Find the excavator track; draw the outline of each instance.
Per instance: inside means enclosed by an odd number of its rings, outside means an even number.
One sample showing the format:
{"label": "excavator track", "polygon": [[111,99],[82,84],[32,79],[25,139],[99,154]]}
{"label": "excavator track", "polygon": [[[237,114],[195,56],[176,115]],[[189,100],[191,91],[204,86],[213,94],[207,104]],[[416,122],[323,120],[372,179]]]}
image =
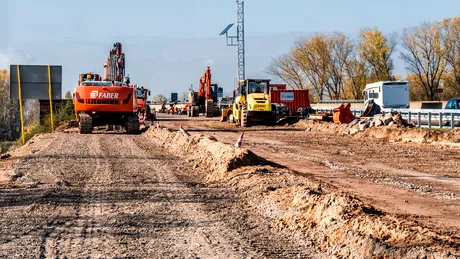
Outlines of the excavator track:
{"label": "excavator track", "polygon": [[79,125],[79,130],[80,134],[91,134],[92,132],[93,127],[92,126],[92,118],[90,115],[86,114],[80,114],[79,117],[80,118]]}
{"label": "excavator track", "polygon": [[139,129],[140,125],[139,123],[139,119],[137,116],[133,115],[132,115],[128,117],[126,123],[126,132],[129,134],[135,134],[139,133]]}
{"label": "excavator track", "polygon": [[206,100],[206,107],[205,105],[206,113],[206,117],[213,117],[214,115],[214,103],[212,99],[210,100]]}

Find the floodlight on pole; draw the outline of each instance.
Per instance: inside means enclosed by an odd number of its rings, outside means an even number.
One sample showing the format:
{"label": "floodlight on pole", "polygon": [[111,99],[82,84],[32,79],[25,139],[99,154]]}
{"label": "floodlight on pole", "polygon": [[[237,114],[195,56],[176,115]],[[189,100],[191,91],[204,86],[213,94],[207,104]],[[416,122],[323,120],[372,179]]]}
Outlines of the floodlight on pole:
{"label": "floodlight on pole", "polygon": [[229,30],[234,24],[230,24],[220,33],[220,37],[225,34],[227,42],[227,46],[238,46],[237,58],[238,56],[238,80],[245,79],[245,55],[244,32],[244,1],[240,2],[240,0],[236,0],[237,8],[237,36],[231,36],[227,34]]}

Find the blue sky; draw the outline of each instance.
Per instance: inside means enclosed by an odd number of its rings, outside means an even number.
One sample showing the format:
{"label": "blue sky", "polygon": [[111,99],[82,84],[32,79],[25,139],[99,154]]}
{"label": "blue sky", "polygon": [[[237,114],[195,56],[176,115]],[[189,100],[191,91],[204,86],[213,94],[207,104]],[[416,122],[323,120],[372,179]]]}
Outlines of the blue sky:
{"label": "blue sky", "polygon": [[[169,96],[171,92],[183,92],[192,84],[197,87],[199,78],[204,72],[207,65],[211,65],[213,81],[224,87],[226,92],[232,89],[236,75],[236,48],[226,46],[224,37],[218,35],[227,24],[236,22],[236,0],[165,0],[161,1],[81,0],[77,1],[41,0],[0,0],[0,48],[0,67],[8,68],[10,64],[51,64],[63,66],[63,90],[72,90],[77,82],[79,73],[93,71],[102,74],[104,61],[112,44],[117,41],[122,42],[127,60],[127,70],[133,82],[146,85],[154,93],[161,93]],[[460,0],[443,0],[439,5],[427,0],[348,1],[332,0],[312,1],[306,0],[245,0],[245,14],[247,77],[268,77],[263,71],[273,57],[287,51],[298,37],[319,31],[324,32],[339,31],[354,37],[360,28],[377,26],[386,33],[393,32],[401,33],[404,28],[416,25],[424,21],[436,21],[459,15]],[[400,62],[395,54],[396,73],[405,75],[404,64]]]}

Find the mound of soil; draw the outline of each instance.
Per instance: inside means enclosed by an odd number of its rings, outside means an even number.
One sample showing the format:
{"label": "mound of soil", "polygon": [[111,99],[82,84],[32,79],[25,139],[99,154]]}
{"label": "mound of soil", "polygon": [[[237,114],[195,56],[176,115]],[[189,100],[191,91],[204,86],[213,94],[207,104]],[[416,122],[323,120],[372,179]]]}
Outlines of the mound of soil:
{"label": "mound of soil", "polygon": [[219,181],[226,178],[226,173],[236,168],[243,166],[259,165],[264,164],[269,164],[269,162],[246,149],[242,148],[238,148],[219,142],[213,137],[201,135],[188,137],[177,131],[173,132],[165,128],[161,129],[151,128],[144,133],[149,138],[156,139],[158,144],[176,155],[183,157],[190,162],[195,167],[201,166],[207,168],[211,173],[206,178],[208,182]]}
{"label": "mound of soil", "polygon": [[[323,251],[340,258],[440,258],[460,256],[460,237],[458,233],[447,233],[419,223],[415,217],[385,213],[349,194],[341,191],[306,174],[300,174],[287,168],[275,167],[268,161],[253,154],[250,150],[237,148],[218,142],[215,138],[202,135],[186,137],[179,132],[172,132],[167,129],[150,129],[144,134],[150,138],[156,139],[159,144],[174,153],[193,163],[195,167],[206,167],[207,181],[226,183],[239,191],[239,200],[262,217],[270,219],[272,230],[282,232],[299,238],[304,242],[312,244]],[[317,130],[340,130],[344,125],[329,124]],[[321,123],[309,122],[308,126],[322,125]]]}
{"label": "mound of soil", "polygon": [[399,215],[390,215],[381,211],[351,195],[341,192],[334,187],[311,178],[300,176],[294,172],[287,169],[281,169],[264,166],[240,168],[234,171],[229,183],[238,189],[245,191],[240,196],[250,206],[272,220],[272,229],[293,234],[301,232],[304,240],[309,240],[322,250],[341,258],[444,258],[450,255],[460,256],[460,236],[456,233],[442,233],[419,224],[416,218]]}

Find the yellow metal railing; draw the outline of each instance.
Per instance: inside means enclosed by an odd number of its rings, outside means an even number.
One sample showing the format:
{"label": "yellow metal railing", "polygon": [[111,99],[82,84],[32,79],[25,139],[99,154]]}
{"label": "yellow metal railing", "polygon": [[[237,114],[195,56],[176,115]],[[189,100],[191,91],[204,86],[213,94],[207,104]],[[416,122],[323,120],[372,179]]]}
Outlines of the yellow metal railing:
{"label": "yellow metal railing", "polygon": [[21,66],[17,65],[17,69],[18,85],[19,102],[20,110],[21,128],[21,134],[22,144],[26,143],[25,142],[24,127],[24,120],[23,111],[22,100],[21,81],[20,71],[20,67]]}
{"label": "yellow metal railing", "polygon": [[50,110],[51,129],[51,132],[54,133],[54,119],[53,115],[52,96],[52,92],[51,75],[51,69],[49,64],[48,66],[48,74],[49,92]]}

